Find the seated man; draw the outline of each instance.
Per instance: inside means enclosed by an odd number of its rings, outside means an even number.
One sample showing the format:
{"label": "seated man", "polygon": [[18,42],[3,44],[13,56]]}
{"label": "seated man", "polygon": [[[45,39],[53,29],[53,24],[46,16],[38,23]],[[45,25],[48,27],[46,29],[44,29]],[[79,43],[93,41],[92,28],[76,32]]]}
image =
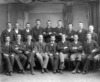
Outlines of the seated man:
{"label": "seated man", "polygon": [[33,36],[29,35],[27,37],[27,42],[25,42],[25,55],[27,56],[28,62],[28,68],[30,65],[31,73],[33,76],[34,74],[34,69],[33,69],[35,65],[34,57],[35,53],[35,49],[34,51],[35,45],[32,41],[32,37]]}
{"label": "seated man", "polygon": [[50,60],[53,70],[53,71],[55,74],[58,70],[59,58],[59,54],[57,52],[57,48],[56,50],[57,44],[56,42],[55,44],[55,36],[51,36],[51,42],[46,45],[46,52],[48,53]]}
{"label": "seated man", "polygon": [[86,55],[86,59],[83,69],[83,74],[86,74],[88,71],[90,63],[90,59],[91,61],[95,56],[99,50],[99,47],[96,41],[92,40],[92,36],[89,32],[87,35],[87,41],[85,41],[84,46],[84,51]]}
{"label": "seated man", "polygon": [[2,49],[3,57],[5,61],[7,68],[6,66],[7,70],[7,76],[9,74],[11,77],[12,75],[14,62],[14,54],[12,54],[11,50],[12,52],[12,45],[10,43],[10,37],[6,36],[6,38],[5,42],[2,46]]}
{"label": "seated man", "polygon": [[27,58],[24,53],[25,49],[25,45],[24,44],[21,40],[21,35],[19,34],[18,33],[16,41],[13,42],[13,48],[15,55],[17,55],[18,56],[20,61],[21,61],[21,66],[22,64],[21,68],[23,65],[23,69],[18,72],[25,74],[23,73],[25,73],[24,69],[27,59]]}
{"label": "seated man", "polygon": [[68,59],[69,55],[69,51],[70,43],[69,41],[66,41],[66,35],[64,33],[62,36],[62,41],[58,43],[57,48],[57,49],[60,53],[60,73],[62,73],[62,69],[63,70],[65,66],[64,65],[65,59]]}
{"label": "seated man", "polygon": [[81,62],[82,54],[83,46],[82,48],[82,43],[78,41],[78,35],[76,33],[74,36],[74,42],[72,42],[70,46],[71,48],[71,53],[72,53],[70,57],[72,62],[74,63],[72,64],[76,67],[75,68],[72,72],[72,73],[76,73],[76,72],[80,73],[79,67]]}
{"label": "seated man", "polygon": [[3,70],[3,65],[2,67],[3,62],[2,64],[2,58],[1,47],[1,41],[0,43],[0,74]]}
{"label": "seated man", "polygon": [[47,72],[48,72],[47,67],[49,59],[49,58],[45,50],[46,50],[45,47],[46,49],[46,44],[43,40],[43,35],[39,35],[39,40],[40,41],[36,42],[35,49],[36,55],[41,65],[42,69],[42,73]]}

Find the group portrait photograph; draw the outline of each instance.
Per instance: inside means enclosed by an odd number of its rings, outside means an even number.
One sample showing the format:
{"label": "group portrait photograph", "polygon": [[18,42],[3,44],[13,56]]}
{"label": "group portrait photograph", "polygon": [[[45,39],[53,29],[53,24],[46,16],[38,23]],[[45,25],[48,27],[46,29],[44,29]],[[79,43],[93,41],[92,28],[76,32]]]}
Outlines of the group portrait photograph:
{"label": "group portrait photograph", "polygon": [[100,82],[100,0],[0,0],[0,82]]}

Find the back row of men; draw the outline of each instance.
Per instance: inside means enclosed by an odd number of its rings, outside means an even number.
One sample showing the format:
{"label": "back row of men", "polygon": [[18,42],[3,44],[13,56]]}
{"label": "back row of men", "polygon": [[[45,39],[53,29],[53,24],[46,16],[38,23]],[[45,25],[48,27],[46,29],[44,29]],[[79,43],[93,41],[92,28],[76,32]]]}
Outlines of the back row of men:
{"label": "back row of men", "polygon": [[78,34],[79,38],[79,41],[84,42],[86,39],[86,35],[88,32],[92,34],[92,39],[96,41],[98,41],[98,35],[94,32],[94,28],[93,25],[90,25],[88,31],[84,29],[84,26],[82,22],[79,22],[78,28],[80,29],[76,32],[73,30],[73,24],[69,24],[68,27],[69,28],[66,28],[62,27],[62,21],[60,20],[57,21],[57,27],[55,27],[55,28],[51,26],[51,21],[49,20],[46,22],[47,26],[46,28],[42,28],[41,26],[41,22],[38,18],[36,21],[36,26],[31,29],[30,23],[28,23],[26,24],[26,28],[24,30],[20,30],[20,26],[19,23],[17,23],[15,24],[15,28],[12,28],[12,25],[9,21],[7,28],[2,32],[1,37],[1,43],[4,43],[5,42],[5,38],[6,36],[10,36],[11,40],[11,41],[15,41],[16,39],[17,34],[21,34],[22,36],[22,40],[24,43],[27,39],[27,36],[30,35],[32,35],[32,41],[34,42],[38,41],[38,37],[41,33],[44,37],[44,41],[47,43],[50,42],[50,37],[51,35],[55,35],[56,37],[56,42],[59,43],[57,42],[61,41],[61,36],[62,34],[66,34],[67,40],[72,41],[73,41],[73,36],[74,34]]}
{"label": "back row of men", "polygon": [[6,63],[7,69],[7,74],[12,75],[14,62],[15,60],[19,68],[19,72],[21,73],[25,73],[24,68],[25,70],[25,65],[29,68],[31,69],[31,74],[34,75],[35,60],[35,56],[39,61],[41,65],[42,70],[42,73],[48,72],[47,66],[48,64],[49,59],[54,73],[58,72],[63,73],[63,69],[65,68],[65,61],[66,59],[70,59],[72,61],[75,68],[72,72],[73,73],[78,73],[80,72],[79,68],[82,60],[83,61],[84,60],[85,62],[83,66],[83,70],[82,73],[85,74],[87,73],[89,68],[90,60],[95,59],[95,60],[100,59],[99,50],[99,46],[97,42],[98,36],[97,38],[97,34],[93,32],[93,25],[89,26],[89,32],[86,31],[83,27],[83,23],[79,23],[79,30],[76,34],[76,32],[72,30],[73,26],[74,25],[70,24],[69,23],[68,30],[62,27],[62,23],[61,20],[57,21],[58,27],[54,28],[51,27],[50,22],[51,24],[50,20],[48,21],[47,22],[47,29],[46,27],[44,31],[40,26],[40,20],[36,20],[36,27],[32,28],[32,30],[30,30],[30,25],[28,22],[26,25],[26,30],[25,28],[22,32],[19,28],[19,24],[17,22],[16,24],[16,28],[13,30],[11,30],[12,27],[10,22],[8,25],[7,29],[2,32],[1,37],[1,43],[2,43],[1,47],[2,57],[5,61],[2,61]]}

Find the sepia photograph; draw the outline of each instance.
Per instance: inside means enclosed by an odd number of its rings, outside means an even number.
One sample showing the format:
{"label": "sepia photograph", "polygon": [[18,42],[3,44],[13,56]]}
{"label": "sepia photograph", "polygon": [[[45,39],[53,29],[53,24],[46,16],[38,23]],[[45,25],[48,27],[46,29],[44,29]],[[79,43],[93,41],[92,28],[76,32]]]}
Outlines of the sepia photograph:
{"label": "sepia photograph", "polygon": [[100,41],[99,43],[100,37],[100,0],[0,0],[0,82],[100,82]]}

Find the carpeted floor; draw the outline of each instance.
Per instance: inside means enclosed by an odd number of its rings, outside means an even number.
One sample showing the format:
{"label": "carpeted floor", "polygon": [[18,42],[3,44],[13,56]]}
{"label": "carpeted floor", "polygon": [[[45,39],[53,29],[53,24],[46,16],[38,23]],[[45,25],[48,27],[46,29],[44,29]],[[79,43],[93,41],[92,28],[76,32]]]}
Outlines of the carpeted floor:
{"label": "carpeted floor", "polygon": [[58,74],[60,73],[54,74],[51,72],[43,74],[42,75],[40,71],[37,71],[36,70],[35,75],[31,75],[30,72],[27,72],[27,73],[23,75],[23,74],[14,73],[13,76],[8,76],[4,74],[0,74],[0,82],[100,82],[100,72],[98,71],[99,72],[95,71],[97,72],[91,72],[85,75],[81,74],[73,74],[70,72],[66,71],[65,70],[63,74]]}

